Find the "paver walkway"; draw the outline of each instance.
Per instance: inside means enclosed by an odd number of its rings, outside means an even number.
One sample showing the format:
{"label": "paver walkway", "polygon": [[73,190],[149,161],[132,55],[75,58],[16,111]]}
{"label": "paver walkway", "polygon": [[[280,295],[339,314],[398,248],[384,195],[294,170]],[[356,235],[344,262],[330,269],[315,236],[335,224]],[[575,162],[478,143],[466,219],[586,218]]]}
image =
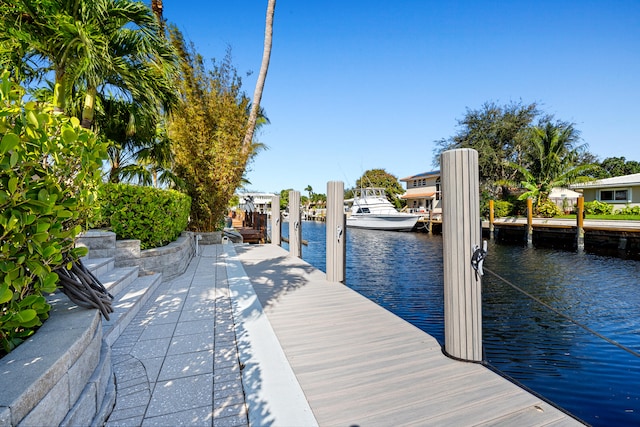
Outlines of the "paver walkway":
{"label": "paver walkway", "polygon": [[177,278],[161,284],[155,294],[112,346],[112,356],[117,386],[116,406],[105,426],[247,426],[248,422],[235,337],[233,315],[225,264],[221,257],[224,250],[222,245],[200,246],[201,255],[194,257],[185,273]]}

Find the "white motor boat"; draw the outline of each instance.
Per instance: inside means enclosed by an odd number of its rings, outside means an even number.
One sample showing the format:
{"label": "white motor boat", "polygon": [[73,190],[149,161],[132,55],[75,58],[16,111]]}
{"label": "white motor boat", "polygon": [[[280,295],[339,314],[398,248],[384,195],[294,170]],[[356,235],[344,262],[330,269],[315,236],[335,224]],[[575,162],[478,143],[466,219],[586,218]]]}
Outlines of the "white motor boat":
{"label": "white motor boat", "polygon": [[397,231],[409,231],[414,227],[421,215],[398,212],[386,196],[385,190],[381,188],[368,187],[364,188],[354,189],[354,193],[353,204],[346,220],[347,227],[368,229]]}

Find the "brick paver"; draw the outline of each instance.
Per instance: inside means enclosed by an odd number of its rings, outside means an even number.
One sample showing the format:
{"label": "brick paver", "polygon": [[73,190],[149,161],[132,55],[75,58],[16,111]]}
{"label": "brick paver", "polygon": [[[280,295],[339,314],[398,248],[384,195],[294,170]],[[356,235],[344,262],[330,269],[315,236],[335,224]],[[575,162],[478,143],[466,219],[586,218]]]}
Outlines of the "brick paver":
{"label": "brick paver", "polygon": [[249,426],[237,348],[234,321],[225,265],[221,258],[223,251],[221,245],[200,246],[201,254],[193,258],[184,274],[159,286],[155,294],[112,346],[112,357],[116,379],[117,398],[115,407],[106,424],[107,427],[123,426]]}

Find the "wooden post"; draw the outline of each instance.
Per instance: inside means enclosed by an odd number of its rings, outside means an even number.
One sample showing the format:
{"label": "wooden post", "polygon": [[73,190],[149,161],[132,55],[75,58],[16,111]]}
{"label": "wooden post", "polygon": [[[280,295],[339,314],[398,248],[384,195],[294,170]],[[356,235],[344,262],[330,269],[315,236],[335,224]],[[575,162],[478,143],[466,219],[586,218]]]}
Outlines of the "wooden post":
{"label": "wooden post", "polygon": [[301,221],[300,198],[300,191],[289,191],[289,252],[291,256],[302,257],[301,244]]}
{"label": "wooden post", "polygon": [[489,223],[490,239],[493,240],[494,238],[494,200],[489,200]]}
{"label": "wooden post", "polygon": [[281,224],[280,201],[280,196],[272,196],[271,205],[271,243],[280,246],[281,244]]}
{"label": "wooden post", "polygon": [[531,247],[533,243],[533,201],[530,196],[527,200],[527,218],[526,237],[527,247]]}
{"label": "wooden post", "polygon": [[444,308],[445,352],[456,358],[471,361],[482,361],[482,352],[481,276],[472,268],[471,261],[475,246],[482,247],[479,198],[479,181],[478,152],[472,149],[457,149],[443,152],[441,158],[443,219],[442,217],[443,237],[444,284]]}
{"label": "wooden post", "polygon": [[326,227],[326,276],[328,281],[344,283],[345,277],[346,232],[344,206],[344,183],[339,181],[331,181],[327,183],[327,204]]}
{"label": "wooden post", "polygon": [[577,199],[577,242],[577,247],[579,251],[583,251],[584,249],[584,197],[582,196]]}

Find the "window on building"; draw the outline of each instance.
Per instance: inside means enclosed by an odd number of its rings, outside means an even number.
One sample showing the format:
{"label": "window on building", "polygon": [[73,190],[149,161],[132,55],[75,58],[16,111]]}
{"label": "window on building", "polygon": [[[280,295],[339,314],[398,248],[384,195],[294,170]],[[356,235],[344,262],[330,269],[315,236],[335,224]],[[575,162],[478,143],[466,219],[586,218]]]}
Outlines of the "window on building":
{"label": "window on building", "polygon": [[600,190],[600,201],[607,202],[625,202],[629,200],[629,189],[613,189],[611,190]]}
{"label": "window on building", "polygon": [[441,198],[441,185],[440,178],[438,178],[435,185],[436,187],[435,198],[436,200],[440,200]]}

